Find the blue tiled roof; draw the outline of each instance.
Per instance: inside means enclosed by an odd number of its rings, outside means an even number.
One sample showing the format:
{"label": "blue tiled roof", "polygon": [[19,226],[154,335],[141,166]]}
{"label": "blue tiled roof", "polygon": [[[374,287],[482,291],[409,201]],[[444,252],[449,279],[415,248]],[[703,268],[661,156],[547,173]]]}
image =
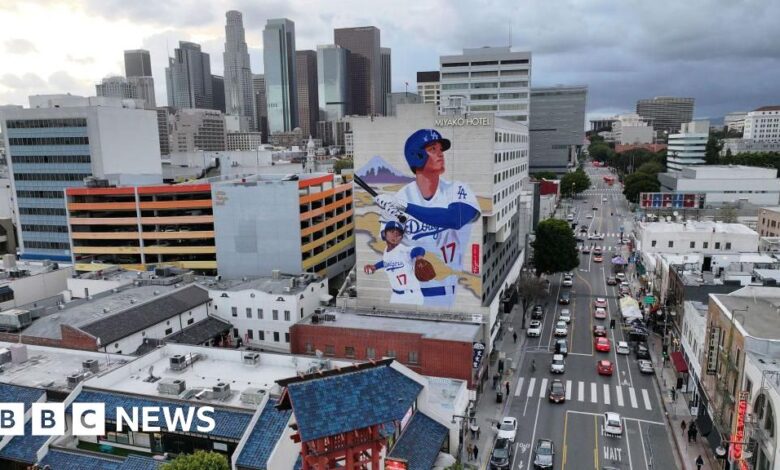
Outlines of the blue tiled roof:
{"label": "blue tiled roof", "polygon": [[41,467],[48,465],[55,470],[63,469],[74,470],[122,470],[122,466],[123,462],[120,460],[80,453],[57,450],[50,450],[44,458],[37,464]]}
{"label": "blue tiled roof", "polygon": [[119,468],[119,470],[156,470],[165,462],[160,462],[152,459],[135,455],[130,455],[122,464]]}
{"label": "blue tiled roof", "polygon": [[9,403],[20,402],[25,404],[25,411],[29,410],[31,403],[36,402],[45,394],[44,390],[35,388],[19,386],[5,383],[0,383],[0,402],[5,403]]}
{"label": "blue tiled roof", "polygon": [[243,449],[235,464],[244,468],[263,470],[267,469],[267,462],[271,452],[280,438],[289,419],[292,413],[290,409],[282,411],[276,409],[275,404],[275,400],[270,399],[266,404]]}
{"label": "blue tiled roof", "polygon": [[37,451],[43,446],[50,436],[32,436],[32,425],[30,420],[25,424],[24,435],[20,436],[15,436],[9,441],[7,445],[0,450],[0,457],[11,459],[27,463],[35,463]]}
{"label": "blue tiled roof", "polygon": [[[83,390],[76,398],[75,402],[92,402],[105,403],[106,419],[116,420],[116,408],[121,407],[127,408],[136,407],[164,407],[181,408],[186,412],[191,406],[179,402],[134,396],[109,392],[90,390]],[[215,422],[215,428],[207,435],[212,436],[239,440],[245,432],[251,420],[252,415],[248,413],[215,408],[212,416]],[[191,432],[197,432],[193,426]]]}
{"label": "blue tiled roof", "polygon": [[446,427],[420,412],[417,412],[410,421],[389,456],[404,459],[408,462],[408,470],[431,470],[448,432]]}
{"label": "blue tiled roof", "polygon": [[291,383],[287,387],[301,436],[304,442],[378,424],[383,424],[403,417],[422,389],[422,385],[407,377],[387,365],[363,370]]}

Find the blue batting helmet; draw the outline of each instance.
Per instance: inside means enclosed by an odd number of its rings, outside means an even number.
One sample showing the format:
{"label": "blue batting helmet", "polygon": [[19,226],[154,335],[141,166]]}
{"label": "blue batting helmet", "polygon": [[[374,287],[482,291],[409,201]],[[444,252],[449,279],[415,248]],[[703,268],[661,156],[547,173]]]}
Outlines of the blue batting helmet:
{"label": "blue batting helmet", "polygon": [[403,234],[404,230],[404,227],[400,222],[396,221],[392,220],[394,221],[388,221],[383,228],[381,232],[381,237],[384,242],[385,240],[385,231],[389,229],[396,229],[402,232]]}
{"label": "blue batting helmet", "polygon": [[444,151],[448,150],[451,146],[451,142],[440,134],[437,130],[431,129],[421,129],[414,132],[406,141],[404,149],[405,157],[410,168],[414,171],[424,167],[427,161],[428,157],[425,147],[430,144],[436,142],[440,142]]}

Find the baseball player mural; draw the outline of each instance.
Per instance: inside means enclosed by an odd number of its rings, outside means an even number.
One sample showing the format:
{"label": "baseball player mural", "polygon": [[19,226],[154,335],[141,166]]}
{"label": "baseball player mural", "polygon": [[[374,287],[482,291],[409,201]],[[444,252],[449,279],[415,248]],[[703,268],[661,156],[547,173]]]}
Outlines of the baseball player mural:
{"label": "baseball player mural", "polygon": [[[437,307],[451,307],[455,299],[459,275],[463,270],[464,255],[470,243],[472,224],[480,219],[481,211],[477,197],[468,185],[460,181],[448,181],[442,177],[445,171],[445,152],[451,148],[451,142],[434,129],[420,129],[409,135],[404,146],[404,157],[414,178],[393,194],[378,194],[365,184],[360,176],[355,177],[356,182],[374,196],[373,202],[396,220],[403,222],[403,232],[397,228],[400,222],[394,222],[385,226],[381,233],[388,247],[381,262],[374,265],[366,265],[363,271],[369,274],[382,267],[388,272],[392,291],[390,303],[405,303]],[[388,259],[398,262],[400,257],[405,270],[413,258],[416,262],[414,279],[407,273],[407,280],[413,283],[402,289],[388,270]],[[436,268],[418,262],[425,261],[423,255],[436,258]],[[394,240],[400,234],[403,239],[390,247],[392,236]]]}

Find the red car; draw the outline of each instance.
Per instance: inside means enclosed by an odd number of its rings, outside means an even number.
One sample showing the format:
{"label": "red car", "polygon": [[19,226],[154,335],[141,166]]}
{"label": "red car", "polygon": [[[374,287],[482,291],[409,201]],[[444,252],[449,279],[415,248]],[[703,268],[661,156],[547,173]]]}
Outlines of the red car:
{"label": "red car", "polygon": [[608,360],[601,360],[597,362],[597,371],[599,375],[604,375],[611,376],[613,373],[613,364]]}
{"label": "red car", "polygon": [[600,255],[596,255],[593,257],[593,261],[596,262],[603,262],[603,257]]}
{"label": "red car", "polygon": [[593,328],[593,335],[596,337],[605,337],[607,333],[605,326],[601,325],[595,325]]}
{"label": "red car", "polygon": [[604,319],[607,317],[607,313],[606,309],[599,307],[594,310],[594,318],[599,319]]}
{"label": "red car", "polygon": [[609,352],[611,348],[610,341],[605,337],[597,337],[595,340],[594,344],[596,351],[603,352]]}
{"label": "red car", "polygon": [[597,307],[606,308],[607,306],[607,302],[606,298],[601,297],[597,297],[594,301],[594,307],[599,308]]}

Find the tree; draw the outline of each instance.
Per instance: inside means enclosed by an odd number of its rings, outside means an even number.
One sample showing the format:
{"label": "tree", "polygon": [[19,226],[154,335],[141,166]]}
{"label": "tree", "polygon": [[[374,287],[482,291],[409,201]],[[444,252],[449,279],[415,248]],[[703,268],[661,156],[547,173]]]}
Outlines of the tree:
{"label": "tree", "polygon": [[563,176],[560,181],[560,189],[563,196],[571,196],[574,194],[578,194],[590,188],[591,184],[590,179],[583,169],[579,168],[573,172],[568,173]]}
{"label": "tree", "polygon": [[550,274],[572,270],[579,266],[579,254],[577,250],[574,234],[568,222],[557,219],[547,219],[538,224],[535,234],[535,239],[532,244],[534,251],[534,262],[537,278],[543,273]]}
{"label": "tree", "polygon": [[227,458],[223,455],[215,452],[197,451],[193,454],[181,454],[171,462],[161,466],[159,470],[231,470]]}
{"label": "tree", "polygon": [[644,163],[637,169],[637,173],[641,173],[654,176],[659,173],[664,171],[664,167],[662,164],[655,161],[649,161]]}
{"label": "tree", "polygon": [[719,215],[720,221],[727,223],[735,223],[738,221],[737,217],[738,215],[736,207],[729,204],[725,204],[720,208]]}
{"label": "tree", "polygon": [[607,159],[615,153],[609,146],[606,142],[601,141],[597,141],[591,143],[588,147],[588,153],[591,159],[603,162],[608,160]]}
{"label": "tree", "polygon": [[517,286],[518,294],[521,300],[522,314],[522,327],[524,330],[526,323],[526,313],[529,307],[544,298],[548,293],[548,285],[546,281],[532,275],[528,272],[523,272],[517,282]]}
{"label": "tree", "polygon": [[341,174],[342,170],[347,169],[352,169],[354,166],[354,161],[350,158],[342,158],[344,159],[337,160],[334,165],[334,170],[337,174]]}
{"label": "tree", "polygon": [[532,174],[532,175],[535,179],[539,180],[543,179],[554,180],[558,179],[558,177],[556,173],[549,171],[544,171],[540,172],[537,172]]}
{"label": "tree", "polygon": [[626,177],[624,181],[624,189],[623,193],[629,201],[637,203],[639,198],[639,194],[643,192],[658,192],[660,189],[660,184],[657,179],[656,175],[652,175],[644,173],[635,173]]}
{"label": "tree", "polygon": [[720,158],[720,152],[723,148],[723,144],[715,134],[711,134],[709,137],[705,147],[705,164],[717,164]]}

